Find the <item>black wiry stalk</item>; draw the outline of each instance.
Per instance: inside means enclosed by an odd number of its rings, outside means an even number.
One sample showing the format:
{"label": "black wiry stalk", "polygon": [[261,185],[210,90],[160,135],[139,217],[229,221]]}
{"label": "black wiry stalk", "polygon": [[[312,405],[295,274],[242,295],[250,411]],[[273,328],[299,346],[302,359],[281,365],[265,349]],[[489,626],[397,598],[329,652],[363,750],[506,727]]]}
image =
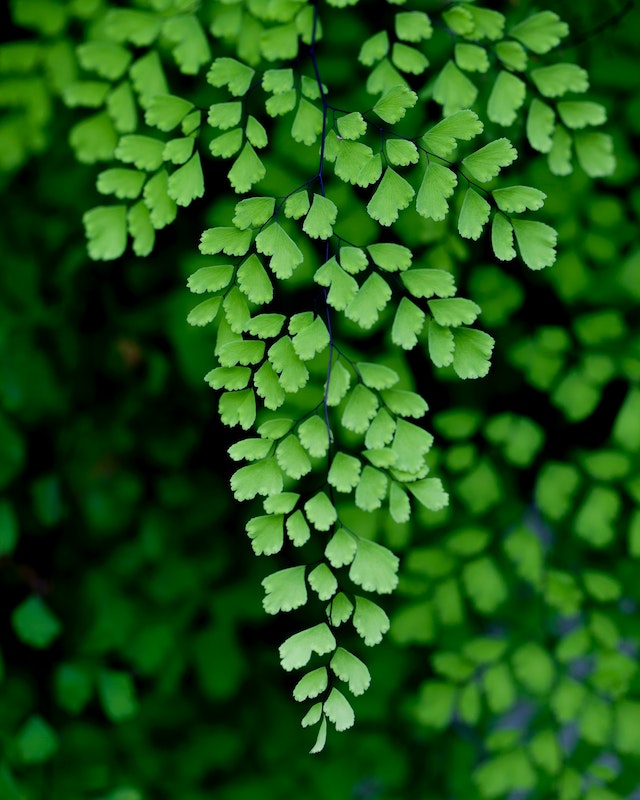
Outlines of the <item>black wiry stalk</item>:
{"label": "black wiry stalk", "polygon": [[[321,77],[316,54],[316,39],[319,13],[318,6],[318,0],[315,0],[313,7],[314,10],[310,51],[310,56],[313,66],[322,102],[322,126],[319,165],[317,177],[319,181],[322,197],[326,196],[325,191],[323,168],[324,170],[325,147],[329,106]],[[328,396],[334,351],[334,340],[332,331],[330,311],[327,301],[328,289],[324,290],[327,326],[329,334],[329,354],[325,389],[323,401],[325,421],[330,446],[333,440],[329,417]],[[329,239],[326,240],[325,261],[329,259]]]}

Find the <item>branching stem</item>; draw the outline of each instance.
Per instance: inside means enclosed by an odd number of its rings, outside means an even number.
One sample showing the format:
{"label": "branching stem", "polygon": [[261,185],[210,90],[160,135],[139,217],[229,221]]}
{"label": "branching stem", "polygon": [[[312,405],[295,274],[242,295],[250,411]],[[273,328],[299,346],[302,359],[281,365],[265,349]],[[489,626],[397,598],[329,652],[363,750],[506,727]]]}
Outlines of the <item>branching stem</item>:
{"label": "branching stem", "polygon": [[[326,142],[329,107],[320,72],[316,54],[316,41],[319,15],[318,0],[314,0],[313,7],[313,20],[310,50],[310,55],[322,103],[322,126],[319,165],[317,177],[319,181],[321,195],[325,197],[324,174],[325,142]],[[328,291],[324,291],[327,325],[329,336],[329,353],[324,396],[323,401],[325,422],[329,444],[333,445],[333,436],[330,423],[329,414],[328,397],[334,352],[334,340],[332,331],[330,310],[327,301]],[[329,259],[329,240],[326,240],[325,261]]]}
{"label": "branching stem", "polygon": [[324,178],[323,172],[327,122],[329,107],[321,77],[315,49],[316,45],[317,30],[319,17],[318,0],[314,0],[313,6],[314,10],[310,51],[310,55],[319,89],[323,110],[323,116],[320,151],[318,178],[320,184],[321,194],[325,197]]}

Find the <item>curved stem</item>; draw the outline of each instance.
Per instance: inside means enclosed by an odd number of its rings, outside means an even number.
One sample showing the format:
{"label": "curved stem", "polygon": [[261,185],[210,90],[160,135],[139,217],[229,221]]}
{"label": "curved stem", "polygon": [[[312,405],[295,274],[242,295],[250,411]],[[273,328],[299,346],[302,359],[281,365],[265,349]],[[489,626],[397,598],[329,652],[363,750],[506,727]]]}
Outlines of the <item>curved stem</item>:
{"label": "curved stem", "polygon": [[310,51],[310,55],[320,94],[323,110],[323,117],[321,139],[320,156],[318,176],[322,196],[325,196],[324,179],[323,173],[324,161],[325,145],[327,130],[327,120],[329,107],[325,91],[323,86],[316,54],[317,29],[319,16],[318,5],[318,0],[314,0],[313,6],[314,10]]}

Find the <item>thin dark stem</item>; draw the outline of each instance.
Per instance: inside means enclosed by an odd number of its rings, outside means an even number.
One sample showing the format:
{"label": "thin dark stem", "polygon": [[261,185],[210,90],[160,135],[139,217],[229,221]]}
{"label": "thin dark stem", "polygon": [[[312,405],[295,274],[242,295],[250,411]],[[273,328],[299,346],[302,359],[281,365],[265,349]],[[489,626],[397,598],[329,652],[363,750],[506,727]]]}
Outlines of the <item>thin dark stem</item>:
{"label": "thin dark stem", "polygon": [[329,353],[326,380],[323,403],[325,422],[329,442],[330,446],[333,442],[333,437],[330,422],[329,415],[328,396],[330,384],[334,351],[334,340],[332,331],[330,310],[327,300],[328,290],[324,290],[327,326],[329,334]]}
{"label": "thin dark stem", "polygon": [[314,0],[313,5],[314,9],[311,41],[310,50],[310,56],[318,85],[323,109],[323,117],[321,138],[320,159],[318,177],[322,196],[325,196],[324,179],[323,174],[327,121],[329,106],[324,89],[317,60],[315,47],[316,47],[317,28],[319,15],[318,6],[318,0]]}
{"label": "thin dark stem", "polygon": [[577,34],[568,38],[560,47],[556,48],[556,52],[558,52],[583,43],[593,38],[607,29],[617,24],[631,11],[635,4],[635,0],[627,0],[623,6],[616,12],[592,28]]}
{"label": "thin dark stem", "polygon": [[[329,110],[329,106],[323,85],[316,54],[316,40],[319,15],[318,0],[314,0],[313,5],[314,10],[310,51],[310,55],[321,98],[323,115],[319,164],[317,177],[319,181],[321,195],[325,196],[324,176],[323,171],[324,167],[325,147],[327,132],[327,122]],[[327,300],[328,293],[326,289],[324,293],[327,325],[329,336],[329,352],[326,381],[323,402],[325,423],[330,448],[333,443],[333,436],[329,416],[328,396],[330,384],[334,351],[334,339],[332,330],[330,309]],[[329,240],[326,241],[325,261],[329,260]]]}

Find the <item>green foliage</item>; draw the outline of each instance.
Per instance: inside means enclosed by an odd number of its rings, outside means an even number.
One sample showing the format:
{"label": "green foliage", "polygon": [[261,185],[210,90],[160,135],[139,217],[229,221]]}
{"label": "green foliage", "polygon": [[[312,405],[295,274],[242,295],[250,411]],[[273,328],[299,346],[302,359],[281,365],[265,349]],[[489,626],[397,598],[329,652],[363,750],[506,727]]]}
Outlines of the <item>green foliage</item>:
{"label": "green foliage", "polygon": [[17,636],[28,645],[39,649],[46,648],[60,634],[61,626],[59,622],[39,597],[30,597],[15,609],[12,615],[12,623]]}
{"label": "green foliage", "polygon": [[[214,789],[224,799],[292,796],[303,776],[310,796],[588,797],[594,800],[634,796],[638,729],[634,561],[640,553],[638,282],[636,165],[633,24],[615,27],[594,8],[566,8],[576,39],[558,14],[525,4],[496,10],[478,3],[420,4],[347,0],[72,2],[14,0],[10,41],[0,46],[0,173],[7,190],[7,254],[0,345],[0,580],[7,585],[7,637],[0,654],[0,797],[98,797],[120,800],[175,796],[201,800]],[[299,760],[299,732],[264,640],[273,638],[262,614],[283,615],[279,665],[290,673],[312,754],[328,748],[326,771]],[[74,230],[82,218],[90,259],[113,262],[88,272]],[[166,737],[173,751],[166,764],[148,749]],[[361,715],[345,753],[330,732],[350,729]],[[229,726],[226,703],[253,708]],[[256,581],[252,554],[272,558]],[[200,301],[189,310],[183,283]],[[393,643],[369,652],[389,632]],[[250,753],[256,774],[241,767]]]}

